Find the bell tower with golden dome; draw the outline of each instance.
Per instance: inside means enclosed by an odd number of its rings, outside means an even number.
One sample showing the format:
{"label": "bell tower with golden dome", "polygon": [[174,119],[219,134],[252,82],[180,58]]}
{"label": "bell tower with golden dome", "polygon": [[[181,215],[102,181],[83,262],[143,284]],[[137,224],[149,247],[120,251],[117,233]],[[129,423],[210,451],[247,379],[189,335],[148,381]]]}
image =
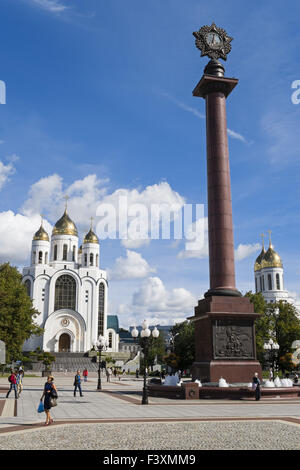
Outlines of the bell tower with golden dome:
{"label": "bell tower with golden dome", "polygon": [[89,267],[91,268],[99,266],[99,240],[97,236],[93,230],[93,218],[91,218],[91,224],[89,232],[85,235],[82,247],[81,263],[83,267]]}
{"label": "bell tower with golden dome", "polygon": [[49,236],[43,226],[43,218],[41,221],[41,225],[38,231],[34,235],[32,242],[31,261],[32,265],[47,265],[49,261],[50,247],[50,243]]}
{"label": "bell tower with golden dome", "polygon": [[56,264],[54,265],[61,264],[76,263],[78,255],[78,233],[77,228],[74,222],[72,221],[67,212],[67,196],[66,198],[66,204],[64,213],[60,219],[56,223],[54,227],[52,232],[51,243],[51,263]]}
{"label": "bell tower with golden dome", "polygon": [[283,266],[281,258],[272,245],[271,236],[271,232],[269,229],[269,247],[267,251],[265,251],[264,242],[264,235],[262,235],[262,249],[254,264],[255,282],[255,292],[261,292],[266,301],[270,303],[276,302],[282,300],[290,301],[288,293],[284,288],[283,270]]}

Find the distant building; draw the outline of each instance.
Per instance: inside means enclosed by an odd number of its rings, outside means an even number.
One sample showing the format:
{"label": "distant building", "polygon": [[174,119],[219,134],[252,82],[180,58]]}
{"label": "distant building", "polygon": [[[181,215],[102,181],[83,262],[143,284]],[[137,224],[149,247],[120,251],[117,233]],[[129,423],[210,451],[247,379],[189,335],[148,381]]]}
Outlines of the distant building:
{"label": "distant building", "polygon": [[120,331],[119,336],[119,351],[122,352],[127,352],[131,354],[131,355],[135,355],[139,352],[140,348],[139,349],[138,339],[134,339],[131,335],[131,330],[129,331]]}
{"label": "distant building", "polygon": [[119,350],[119,323],[118,316],[114,315],[107,315],[107,336],[109,343],[107,350],[108,351],[118,352]]}

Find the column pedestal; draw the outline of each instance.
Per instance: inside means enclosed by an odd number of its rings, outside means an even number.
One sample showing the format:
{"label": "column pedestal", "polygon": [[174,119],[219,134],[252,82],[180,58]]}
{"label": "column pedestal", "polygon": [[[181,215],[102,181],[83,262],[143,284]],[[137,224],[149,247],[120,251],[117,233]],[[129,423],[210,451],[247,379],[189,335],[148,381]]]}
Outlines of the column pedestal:
{"label": "column pedestal", "polygon": [[196,344],[195,361],[192,368],[193,380],[199,379],[203,382],[218,382],[221,377],[229,383],[250,383],[256,371],[262,378],[262,372],[260,364],[256,359],[255,332],[254,322],[259,315],[253,312],[253,305],[247,297],[212,296],[199,301],[195,311],[195,316],[190,318],[195,324],[195,334]]}

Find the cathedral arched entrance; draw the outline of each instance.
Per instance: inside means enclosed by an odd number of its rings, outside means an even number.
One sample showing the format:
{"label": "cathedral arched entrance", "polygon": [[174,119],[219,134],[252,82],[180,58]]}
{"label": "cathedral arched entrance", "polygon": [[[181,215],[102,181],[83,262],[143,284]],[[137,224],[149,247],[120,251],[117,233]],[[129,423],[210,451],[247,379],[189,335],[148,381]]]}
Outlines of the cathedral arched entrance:
{"label": "cathedral arched entrance", "polygon": [[59,352],[70,352],[71,350],[71,338],[69,334],[65,333],[61,334],[61,335],[59,339]]}

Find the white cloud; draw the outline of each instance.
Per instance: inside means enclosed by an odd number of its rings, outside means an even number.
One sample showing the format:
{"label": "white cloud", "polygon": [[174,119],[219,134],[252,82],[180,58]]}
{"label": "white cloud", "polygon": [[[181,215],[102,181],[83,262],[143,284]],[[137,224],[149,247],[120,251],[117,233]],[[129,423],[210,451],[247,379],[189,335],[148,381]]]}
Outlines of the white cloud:
{"label": "white cloud", "polygon": [[117,312],[122,316],[122,324],[138,324],[142,322],[144,318],[147,318],[151,324],[174,324],[174,321],[179,322],[185,320],[187,316],[192,316],[194,308],[198,301],[191,292],[181,287],[168,290],[162,281],[159,277],[150,277],[145,279],[139,289],[133,293],[131,304],[121,304]]}
{"label": "white cloud", "polygon": [[[34,234],[39,228],[41,223],[41,219],[39,215],[29,216],[15,213],[11,211],[8,211],[0,213],[0,262],[13,262],[19,264],[27,263],[29,261],[31,249],[31,244]],[[51,234],[51,226],[48,222],[44,220],[43,226],[48,233]]]}
{"label": "white cloud", "polygon": [[188,227],[186,233],[186,237],[189,241],[185,245],[185,249],[179,252],[177,256],[180,259],[198,258],[200,259],[207,258],[209,253],[208,242],[208,217],[202,217]]}
{"label": "white cloud", "polygon": [[[148,186],[144,189],[119,189],[110,194],[107,194],[99,203],[98,215],[100,215],[101,208],[108,206],[115,209],[105,218],[108,225],[114,230],[119,227],[120,223],[127,220],[125,224],[126,229],[128,229],[121,242],[124,247],[134,249],[144,245],[149,244],[151,237],[151,230],[159,232],[160,228],[168,225],[168,220],[173,221],[178,217],[181,212],[185,202],[184,198],[180,194],[173,190],[167,182],[161,182],[161,183]],[[157,220],[150,218],[154,208],[159,206],[160,210]],[[101,237],[101,231],[104,223],[100,222],[97,227],[97,234]]]}
{"label": "white cloud", "polygon": [[30,4],[31,3],[36,6],[43,8],[43,9],[52,13],[59,13],[66,10],[68,7],[57,0],[30,0]]}
{"label": "white cloud", "polygon": [[77,180],[68,187],[66,188],[65,192],[70,198],[68,202],[68,210],[70,214],[74,214],[74,220],[76,215],[76,220],[80,226],[84,226],[89,225],[90,217],[95,216],[97,207],[99,203],[108,191],[107,185],[110,181],[107,179],[100,179],[94,174],[90,174],[81,180]]}
{"label": "white cloud", "polygon": [[59,175],[55,174],[47,177],[42,178],[31,186],[29,192],[29,198],[25,202],[21,210],[24,214],[28,216],[46,211],[51,212],[59,204],[63,197],[62,186],[63,180]]}
{"label": "white cloud", "polygon": [[230,129],[227,129],[228,135],[233,138],[241,141],[245,143],[247,143],[246,139],[245,138],[245,137],[238,133]]}
{"label": "white cloud", "polygon": [[[165,92],[161,92],[160,95],[166,98],[172,102],[178,107],[182,109],[187,112],[191,113],[196,117],[200,119],[205,119],[206,116],[198,111],[199,110],[195,108],[184,103]],[[227,129],[228,134],[231,138],[242,141],[244,143],[249,144],[249,143],[245,138],[245,137],[238,133],[230,129]]]}
{"label": "white cloud", "polygon": [[292,291],[287,291],[288,293],[289,298],[288,301],[293,304],[298,311],[300,318],[300,296],[298,292]]}
{"label": "white cloud", "polygon": [[150,267],[146,260],[138,253],[130,250],[126,250],[126,258],[122,257],[117,258],[114,266],[112,270],[109,270],[109,278],[115,280],[135,279],[139,278],[143,278],[156,271],[155,269]]}
{"label": "white cloud", "polygon": [[11,161],[8,165],[5,165],[1,160],[0,162],[0,190],[9,180],[9,176],[15,173],[15,169]]}
{"label": "white cloud", "polygon": [[240,261],[259,251],[261,249],[261,245],[258,243],[254,244],[246,244],[248,245],[240,244],[238,247],[235,251],[235,259],[236,261]]}
{"label": "white cloud", "polygon": [[[161,210],[159,218],[152,226],[156,223],[160,227],[168,215],[171,207],[175,210],[170,216],[172,222],[180,213],[185,202],[184,198],[170,187],[167,182],[163,182],[149,186],[144,189],[119,189],[109,194],[109,179],[99,179],[95,174],[91,174],[80,180],[74,182],[66,187],[60,175],[55,174],[42,178],[31,186],[28,199],[24,203],[20,211],[29,216],[38,213],[43,213],[54,222],[61,216],[65,204],[64,195],[69,195],[68,212],[81,229],[86,230],[90,222],[90,217],[98,215],[100,220],[100,209],[108,205],[112,210],[107,219],[107,224],[118,229],[120,220],[127,220],[126,228],[129,228],[128,238],[122,238],[122,245],[129,249],[136,249],[143,245],[149,244],[151,237],[150,214],[152,205],[161,205]],[[140,236],[136,231],[131,230],[135,221],[139,221],[139,225],[144,229]],[[100,222],[94,227],[99,237],[103,238],[101,231]],[[112,235],[109,230],[105,230],[106,236]],[[141,215],[134,212],[142,208]],[[119,203],[125,200],[126,205]]]}
{"label": "white cloud", "polygon": [[42,178],[31,186],[29,192],[29,197],[24,203],[21,209],[24,214],[29,215],[43,212],[47,214],[50,219],[54,222],[61,216],[64,209],[65,203],[64,196],[68,195],[70,199],[68,201],[68,211],[72,218],[72,213],[75,222],[82,226],[89,226],[89,221],[90,217],[95,215],[97,206],[101,197],[106,193],[106,184],[109,180],[104,180],[98,179],[96,175],[89,175],[82,179],[74,181],[71,185],[65,186],[62,177],[56,174]]}
{"label": "white cloud", "polygon": [[128,239],[124,239],[122,240],[122,244],[125,248],[132,249],[137,249],[143,246],[149,245],[151,240],[149,239],[151,238],[147,238],[145,239],[138,239],[134,240]]}
{"label": "white cloud", "polygon": [[165,92],[159,93],[166,98],[171,101],[180,108],[183,109],[183,110],[191,113],[197,117],[201,119],[205,119],[205,114],[200,113],[197,109],[187,105],[179,100],[175,98],[169,94]]}
{"label": "white cloud", "polygon": [[[185,202],[183,197],[173,190],[167,182],[162,182],[145,188],[125,189],[119,189],[113,192],[109,192],[109,179],[98,179],[95,174],[91,174],[68,185],[65,184],[63,178],[56,173],[42,178],[30,186],[28,196],[16,217],[24,218],[29,221],[41,218],[40,213],[54,224],[61,216],[64,210],[65,204],[64,196],[67,194],[70,198],[68,202],[68,212],[80,231],[84,232],[88,230],[91,216],[96,216],[97,208],[100,204],[109,204],[116,209],[114,222],[116,223],[127,209],[119,205],[120,195],[126,198],[128,208],[141,205],[147,212],[147,217],[142,217],[141,221],[148,227],[147,238],[134,240],[128,239],[121,240],[122,244],[129,250],[150,243],[150,224],[148,225],[148,215],[151,211],[151,205],[165,203],[157,223],[160,227],[163,222],[163,217],[168,211],[170,207],[175,206],[175,211],[171,216],[171,221],[178,216]],[[12,163],[5,165],[0,162],[0,188],[7,180],[9,175],[15,171]],[[0,232],[0,245],[5,235],[5,231]],[[17,259],[25,259],[23,251]],[[8,249],[8,253],[13,252],[13,241],[11,241],[12,251]],[[10,244],[10,239],[6,238],[6,243]],[[30,240],[34,232],[32,228]],[[27,253],[30,247],[27,243]]]}

